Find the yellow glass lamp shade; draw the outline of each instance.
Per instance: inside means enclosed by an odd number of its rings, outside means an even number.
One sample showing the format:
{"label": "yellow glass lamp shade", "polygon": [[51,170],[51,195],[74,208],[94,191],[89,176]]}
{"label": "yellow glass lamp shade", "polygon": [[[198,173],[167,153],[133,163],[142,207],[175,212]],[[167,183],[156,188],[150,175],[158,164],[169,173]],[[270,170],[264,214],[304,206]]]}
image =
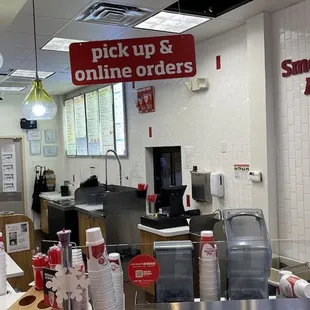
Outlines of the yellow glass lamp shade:
{"label": "yellow glass lamp shade", "polygon": [[52,98],[44,89],[41,80],[37,79],[33,82],[32,89],[25,99],[22,104],[22,112],[24,117],[28,120],[51,120],[56,116],[57,112],[57,106]]}

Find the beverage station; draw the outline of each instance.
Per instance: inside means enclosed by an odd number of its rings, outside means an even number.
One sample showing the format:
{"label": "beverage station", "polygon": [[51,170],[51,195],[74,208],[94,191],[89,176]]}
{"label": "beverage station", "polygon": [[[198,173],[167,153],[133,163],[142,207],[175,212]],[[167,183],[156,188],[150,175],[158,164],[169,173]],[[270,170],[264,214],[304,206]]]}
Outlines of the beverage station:
{"label": "beverage station", "polygon": [[[34,286],[9,309],[61,309],[84,310],[165,309],[234,309],[240,308],[251,309],[261,306],[270,309],[282,307],[293,309],[308,309],[310,305],[310,284],[297,273],[286,268],[276,271],[272,268],[273,252],[271,244],[277,241],[270,241],[262,209],[228,209],[215,215],[218,219],[213,222],[213,229],[202,230],[195,234],[187,234],[177,240],[172,236],[146,244],[109,244],[104,237],[105,233],[99,226],[84,230],[85,245],[77,246],[71,239],[72,231],[64,229],[57,232],[58,241],[54,241],[45,254],[41,252],[35,253],[32,260],[34,279]],[[187,222],[195,221],[202,220],[204,216],[194,216]],[[207,227],[211,223],[203,220],[198,227]],[[152,249],[152,253],[144,253],[146,245]],[[128,254],[123,247],[136,249]],[[179,192],[179,188],[171,188],[170,193]],[[161,229],[163,234],[172,228]],[[153,293],[153,300],[148,299]],[[180,226],[173,229],[184,229]],[[131,299],[134,291],[135,298]]]}

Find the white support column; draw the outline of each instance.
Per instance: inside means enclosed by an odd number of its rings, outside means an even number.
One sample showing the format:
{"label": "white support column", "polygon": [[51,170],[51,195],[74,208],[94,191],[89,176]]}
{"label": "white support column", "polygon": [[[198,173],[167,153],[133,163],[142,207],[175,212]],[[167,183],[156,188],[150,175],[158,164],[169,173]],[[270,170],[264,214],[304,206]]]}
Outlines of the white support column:
{"label": "white support column", "polygon": [[253,170],[261,171],[263,175],[263,183],[252,183],[252,207],[262,209],[269,229],[269,234],[272,239],[278,238],[278,221],[277,198],[276,161],[275,113],[272,66],[271,15],[268,13],[262,13],[247,20],[248,66],[248,93],[250,112],[250,130],[251,156],[250,169]]}

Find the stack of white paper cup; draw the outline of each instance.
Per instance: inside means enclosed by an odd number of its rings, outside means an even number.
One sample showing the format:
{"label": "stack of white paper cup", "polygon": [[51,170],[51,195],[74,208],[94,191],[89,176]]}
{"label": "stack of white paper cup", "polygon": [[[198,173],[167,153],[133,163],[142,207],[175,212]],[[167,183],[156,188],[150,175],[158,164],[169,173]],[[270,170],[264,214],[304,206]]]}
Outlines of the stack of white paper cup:
{"label": "stack of white paper cup", "polygon": [[[82,254],[82,250],[80,249],[72,249],[72,266],[77,270],[79,270],[82,274],[82,276],[85,276],[85,266],[83,260]],[[74,299],[73,301],[72,299],[72,305],[74,310],[88,310],[88,289],[83,289],[82,294],[82,301],[79,302]]]}
{"label": "stack of white paper cup", "polygon": [[115,292],[116,296],[117,310],[123,310],[124,306],[124,284],[122,267],[121,263],[120,254],[118,253],[110,253],[109,256],[109,261],[111,265]]}
{"label": "stack of white paper cup", "polygon": [[103,240],[102,234],[100,228],[92,228],[87,230],[86,231],[86,242],[87,250],[88,270],[88,274],[90,281],[90,290],[92,297],[93,302],[93,306],[95,310],[116,310],[116,300],[111,266],[108,260],[108,257],[104,239]]}
{"label": "stack of white paper cup", "polygon": [[6,276],[6,255],[4,251],[1,251],[0,256],[0,295],[6,295],[7,291]]}
{"label": "stack of white paper cup", "polygon": [[220,274],[218,265],[218,261],[216,253],[216,246],[214,245],[213,232],[211,231],[201,231],[201,249],[199,261],[199,269],[200,291],[200,301],[215,301],[220,299],[220,284],[219,280],[220,278]]}

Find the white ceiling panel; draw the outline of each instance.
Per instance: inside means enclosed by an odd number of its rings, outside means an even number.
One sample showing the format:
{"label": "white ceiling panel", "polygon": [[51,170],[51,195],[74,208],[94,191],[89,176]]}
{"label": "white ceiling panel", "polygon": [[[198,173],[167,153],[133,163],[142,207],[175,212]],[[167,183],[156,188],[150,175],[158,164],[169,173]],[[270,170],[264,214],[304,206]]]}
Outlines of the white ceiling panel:
{"label": "white ceiling panel", "polygon": [[9,26],[16,16],[25,3],[27,1],[25,0],[9,0],[11,1],[4,0],[0,0],[0,32],[4,30]]}
{"label": "white ceiling panel", "polygon": [[2,55],[4,59],[17,60],[24,60],[28,58],[33,52],[33,49],[22,48],[12,47],[8,45],[4,46],[1,46],[0,48],[0,52]]}
{"label": "white ceiling panel", "polygon": [[[88,5],[93,0],[38,0],[35,2],[36,16],[53,18],[70,20],[74,17]],[[20,12],[22,14],[32,15],[32,1],[28,0]]]}
{"label": "white ceiling panel", "polygon": [[[176,2],[176,0],[115,0],[117,1],[109,0],[106,1],[102,0],[105,2],[118,4],[122,4],[140,7],[155,9],[159,10],[166,7],[170,6],[171,4]],[[93,1],[94,3],[98,1]]]}
{"label": "white ceiling panel", "polygon": [[[42,60],[48,59],[49,62],[65,64],[70,62],[69,55],[69,53],[65,52],[50,51],[40,50],[38,53],[38,57],[39,61],[44,61]],[[35,59],[34,52],[29,58],[28,60],[34,61]]]}
{"label": "white ceiling panel", "polygon": [[[52,35],[59,30],[68,22],[67,20],[47,18],[42,17],[38,17],[36,18],[37,34],[40,35]],[[7,31],[15,32],[20,33],[25,33],[32,34],[34,30],[33,29],[33,23],[32,16],[30,15],[18,14],[12,23],[7,29]]]}
{"label": "white ceiling panel", "polygon": [[71,75],[70,73],[59,73],[54,75],[46,80],[43,81],[43,84],[50,94],[55,95],[59,95],[68,93],[78,88],[76,87],[72,84]]}
{"label": "white ceiling panel", "polygon": [[169,35],[175,35],[175,33],[162,32],[156,31],[146,30],[140,29],[132,28],[127,30],[112,38],[115,39],[123,39],[130,38],[149,37],[166,36]]}
{"label": "white ceiling panel", "polygon": [[73,39],[77,39],[89,41],[100,40],[106,40],[110,39],[123,31],[126,28],[113,26],[95,24],[73,21],[57,34],[57,37]]}
{"label": "white ceiling panel", "polygon": [[186,32],[194,35],[196,39],[196,41],[200,41],[205,40],[213,36],[215,36],[219,34],[242,25],[244,22],[225,20],[218,18],[213,20],[212,20],[192,29]]}
{"label": "white ceiling panel", "polygon": [[9,73],[14,69],[18,68],[19,66],[23,61],[21,60],[13,60],[4,58],[4,62],[2,67],[0,68],[0,72],[5,74]]}
{"label": "white ceiling panel", "polygon": [[255,0],[225,14],[220,16],[221,19],[224,19],[238,21],[243,21],[264,11],[271,12],[273,12],[284,8],[294,3],[297,3],[301,1],[299,0]]}
{"label": "white ceiling panel", "polygon": [[[5,42],[3,45],[11,47],[20,47],[30,49],[34,49],[34,39],[33,34],[20,33],[8,32],[2,32],[4,33],[0,33],[0,42]],[[48,42],[50,38],[50,36],[42,36],[38,35],[37,38],[38,46],[42,46]],[[1,51],[2,43],[0,47],[0,53]]]}
{"label": "white ceiling panel", "polygon": [[[39,71],[55,72],[59,72],[60,71],[68,66],[68,62],[67,64],[56,63],[53,63],[49,61],[40,61],[39,59],[38,67]],[[18,68],[18,69],[29,70],[35,70],[35,62],[33,61],[24,61]]]}

